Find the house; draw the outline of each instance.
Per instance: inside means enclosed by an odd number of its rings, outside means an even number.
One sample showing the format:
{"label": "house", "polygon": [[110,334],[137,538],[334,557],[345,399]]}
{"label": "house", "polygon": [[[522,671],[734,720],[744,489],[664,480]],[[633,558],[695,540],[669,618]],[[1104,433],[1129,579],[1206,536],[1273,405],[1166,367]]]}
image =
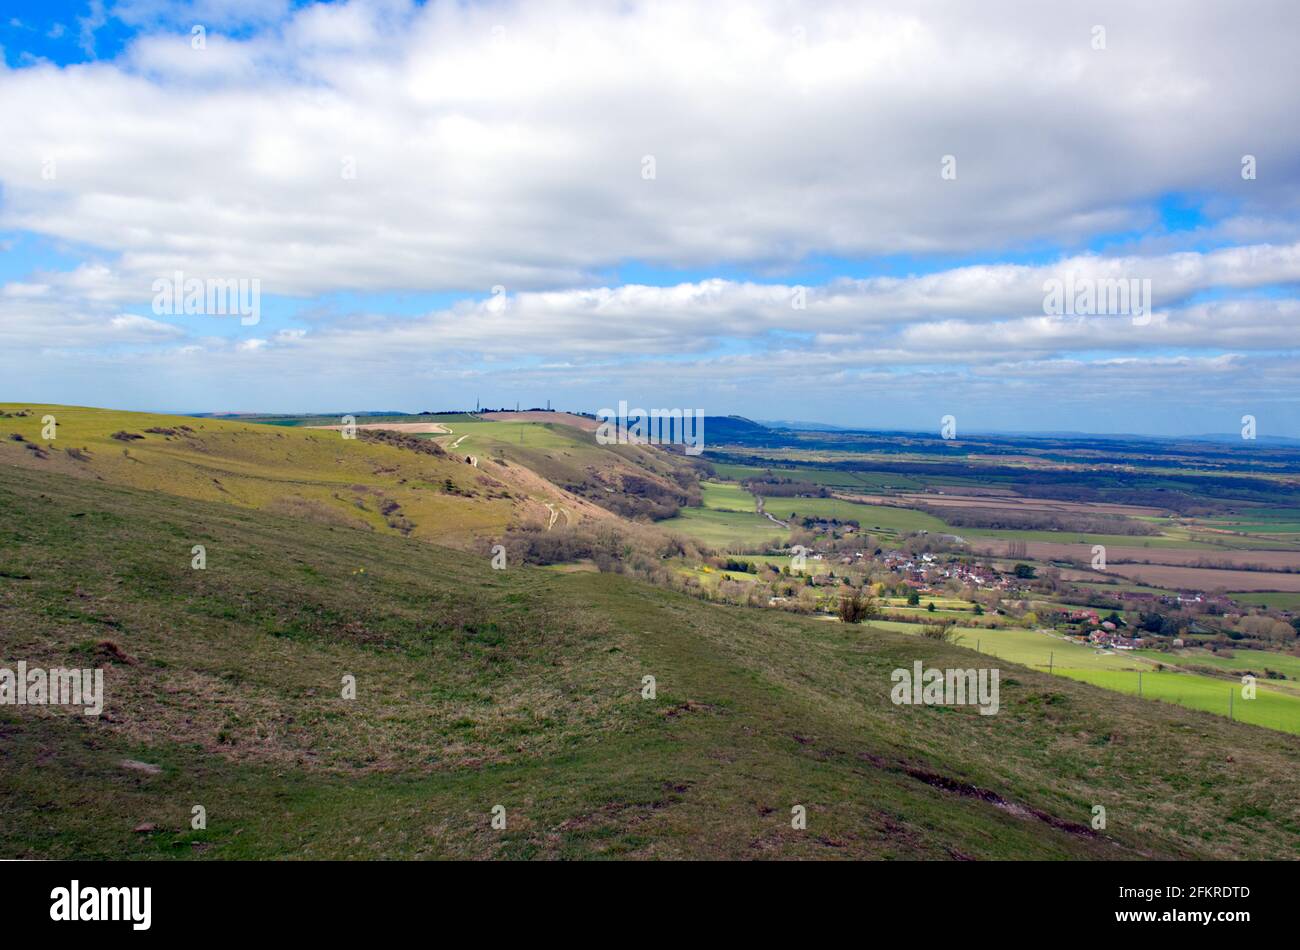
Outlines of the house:
{"label": "house", "polygon": [[1140,641],[1135,638],[1124,637],[1124,635],[1098,629],[1091,631],[1088,635],[1088,639],[1096,646],[1121,650],[1132,650],[1140,646]]}

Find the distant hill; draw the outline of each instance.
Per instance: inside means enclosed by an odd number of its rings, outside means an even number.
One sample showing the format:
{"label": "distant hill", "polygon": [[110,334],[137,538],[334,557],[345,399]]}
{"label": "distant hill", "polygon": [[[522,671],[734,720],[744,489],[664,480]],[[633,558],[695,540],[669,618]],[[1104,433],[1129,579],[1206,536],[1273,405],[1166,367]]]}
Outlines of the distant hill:
{"label": "distant hill", "polygon": [[[1248,440],[1243,440],[1240,432],[1235,433],[1209,434],[1184,437],[1189,440],[1227,443],[1232,444],[1239,444]],[[1262,434],[1257,434],[1253,441],[1261,443],[1300,447],[1300,438]]]}
{"label": "distant hill", "polygon": [[787,429],[799,431],[854,431],[848,427],[815,422],[780,420],[759,420],[760,425],[773,429]]}
{"label": "distant hill", "polygon": [[[356,413],[357,439],[343,439],[338,416],[223,418],[166,415],[48,405],[0,405],[10,437],[0,441],[0,462],[200,499],[292,514],[324,522],[468,546],[526,523],[567,526],[615,517],[647,521],[673,517],[684,504],[698,503],[697,462],[644,445],[597,445],[591,419],[566,413],[377,415]],[[42,446],[40,418],[48,414],[58,419],[55,442]],[[400,431],[373,428],[381,419]]]}
{"label": "distant hill", "polygon": [[[484,456],[476,467],[465,460],[471,456],[446,452],[434,438],[361,430],[352,441],[333,430],[309,428],[290,416],[272,424],[208,417],[189,417],[56,406],[13,406],[0,406],[0,411],[30,412],[3,420],[9,437],[0,442],[0,463],[146,489],[196,500],[212,500],[331,524],[463,544],[500,533],[514,523],[551,520],[553,510],[563,509],[573,519],[609,517],[606,511],[525,470]],[[57,439],[43,445],[40,418],[48,413],[58,419]],[[337,425],[338,417],[326,417],[319,422]],[[359,425],[375,417],[358,416]]]}
{"label": "distant hill", "polygon": [[733,415],[729,416],[705,416],[705,437],[706,443],[726,442],[743,444],[750,441],[764,439],[771,436],[772,430],[759,423],[741,416]]}

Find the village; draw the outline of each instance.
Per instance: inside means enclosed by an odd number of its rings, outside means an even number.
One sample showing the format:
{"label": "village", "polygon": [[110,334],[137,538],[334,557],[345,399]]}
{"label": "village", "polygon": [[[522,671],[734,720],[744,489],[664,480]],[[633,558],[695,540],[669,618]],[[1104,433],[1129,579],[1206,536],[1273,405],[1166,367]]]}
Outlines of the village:
{"label": "village", "polygon": [[[849,528],[828,524],[822,551],[796,545],[775,555],[715,556],[701,571],[718,576],[711,596],[749,605],[833,617],[845,597],[869,598],[871,618],[922,624],[943,618],[970,627],[991,629],[1018,627],[1050,632],[1102,650],[1172,649],[1242,638],[1233,627],[1244,617],[1259,614],[1223,594],[1104,590],[1061,581],[1058,567],[974,556],[957,548],[960,538],[919,534],[901,539],[902,547],[889,548],[853,545],[853,540],[872,541]],[[1295,617],[1273,617],[1273,622],[1294,625]]]}

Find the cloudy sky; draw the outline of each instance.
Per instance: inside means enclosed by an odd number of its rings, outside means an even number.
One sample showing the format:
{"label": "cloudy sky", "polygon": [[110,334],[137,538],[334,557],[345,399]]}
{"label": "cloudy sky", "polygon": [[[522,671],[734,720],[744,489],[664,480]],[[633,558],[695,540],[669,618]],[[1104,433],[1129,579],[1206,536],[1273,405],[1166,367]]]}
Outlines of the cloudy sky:
{"label": "cloudy sky", "polygon": [[[212,0],[8,0],[0,30],[0,398],[164,410],[348,411],[528,404],[595,410],[618,402],[891,429],[934,430],[948,413],[965,429],[1180,433],[1235,432],[1248,412],[1264,434],[1300,436],[1300,121],[1300,5],[1289,0],[1045,3],[1041,0],[643,3]],[[222,314],[171,312],[156,296],[179,273],[183,281],[242,281],[258,291],[256,322]],[[1044,302],[1053,280],[1077,289],[1111,280],[1150,290],[1151,311],[1092,305],[1057,313]]]}

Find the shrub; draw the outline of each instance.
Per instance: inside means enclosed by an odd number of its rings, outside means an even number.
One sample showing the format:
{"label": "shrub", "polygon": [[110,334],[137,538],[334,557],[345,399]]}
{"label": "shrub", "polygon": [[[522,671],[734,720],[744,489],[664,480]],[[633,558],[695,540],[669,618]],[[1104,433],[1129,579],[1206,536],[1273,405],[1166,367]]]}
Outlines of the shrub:
{"label": "shrub", "polygon": [[953,644],[960,642],[962,636],[955,631],[955,622],[951,619],[946,619],[928,622],[923,625],[922,634],[926,638]]}
{"label": "shrub", "polygon": [[840,621],[847,623],[858,623],[866,620],[875,619],[879,614],[879,609],[874,597],[856,592],[842,595],[839,603],[838,614]]}

